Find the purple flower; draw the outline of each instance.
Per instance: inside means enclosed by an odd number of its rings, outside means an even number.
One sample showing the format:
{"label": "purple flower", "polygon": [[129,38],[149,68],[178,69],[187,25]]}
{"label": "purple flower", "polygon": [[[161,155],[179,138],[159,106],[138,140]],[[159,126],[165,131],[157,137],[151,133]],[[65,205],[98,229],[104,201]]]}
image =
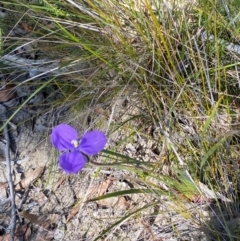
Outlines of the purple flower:
{"label": "purple flower", "polygon": [[60,151],[65,152],[60,155],[59,160],[60,167],[67,173],[76,173],[82,169],[85,165],[87,160],[83,154],[88,155],[94,155],[100,152],[104,148],[107,141],[105,134],[101,131],[95,130],[84,134],[79,142],[78,139],[78,134],[76,130],[69,125],[65,124],[61,124],[54,127],[51,134],[51,141],[54,147]]}

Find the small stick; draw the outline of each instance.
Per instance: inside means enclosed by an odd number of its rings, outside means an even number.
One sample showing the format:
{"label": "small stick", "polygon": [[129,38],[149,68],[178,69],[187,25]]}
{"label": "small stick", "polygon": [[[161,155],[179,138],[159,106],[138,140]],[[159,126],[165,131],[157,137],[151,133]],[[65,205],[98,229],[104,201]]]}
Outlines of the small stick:
{"label": "small stick", "polygon": [[6,144],[5,151],[6,161],[7,173],[8,181],[10,192],[11,203],[12,207],[11,212],[11,217],[10,230],[11,232],[10,241],[14,241],[15,232],[16,222],[16,214],[15,199],[15,195],[13,181],[12,179],[10,154],[10,140],[7,125],[5,125],[4,130],[4,136],[6,140]]}

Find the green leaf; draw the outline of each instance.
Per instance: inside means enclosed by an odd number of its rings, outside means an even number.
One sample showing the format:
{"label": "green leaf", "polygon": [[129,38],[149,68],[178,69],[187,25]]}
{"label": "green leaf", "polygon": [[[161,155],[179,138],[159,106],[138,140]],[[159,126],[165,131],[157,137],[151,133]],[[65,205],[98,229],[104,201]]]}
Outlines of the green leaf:
{"label": "green leaf", "polygon": [[204,156],[202,160],[201,161],[200,168],[202,171],[202,169],[206,162],[209,158],[209,157],[213,155],[218,148],[226,141],[227,136],[225,137],[224,137],[218,142],[209,150],[207,152]]}
{"label": "green leaf", "polygon": [[91,202],[105,199],[109,198],[114,197],[125,195],[134,194],[151,194],[164,195],[168,195],[168,193],[162,190],[158,189],[130,189],[128,190],[118,191],[110,193],[94,198],[87,200],[87,202]]}

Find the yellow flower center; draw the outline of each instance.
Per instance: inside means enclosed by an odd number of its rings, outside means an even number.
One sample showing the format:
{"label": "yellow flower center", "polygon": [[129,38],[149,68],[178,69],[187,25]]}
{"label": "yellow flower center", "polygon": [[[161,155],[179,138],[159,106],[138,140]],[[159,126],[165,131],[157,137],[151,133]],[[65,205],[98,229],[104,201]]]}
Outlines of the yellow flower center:
{"label": "yellow flower center", "polygon": [[79,145],[79,142],[77,140],[73,140],[72,139],[71,144],[73,144],[73,145],[76,149]]}

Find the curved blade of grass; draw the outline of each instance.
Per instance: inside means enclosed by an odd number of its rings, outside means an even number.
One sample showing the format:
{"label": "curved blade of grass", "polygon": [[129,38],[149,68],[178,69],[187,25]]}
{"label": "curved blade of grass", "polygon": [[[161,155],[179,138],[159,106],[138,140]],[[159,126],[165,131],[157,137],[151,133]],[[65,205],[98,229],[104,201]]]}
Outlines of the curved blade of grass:
{"label": "curved blade of grass", "polygon": [[[156,174],[155,174],[151,171],[147,171],[143,170],[139,167],[116,166],[115,168],[119,168],[120,169],[129,171],[130,173],[134,173],[136,174],[138,179],[147,186],[153,187],[155,188],[145,189],[140,189],[143,193],[146,189],[146,193],[149,192],[152,194],[155,193],[175,197],[179,197],[178,193],[179,194],[182,194],[187,197],[191,199],[193,195],[199,194],[199,192],[195,184],[190,180],[188,176],[179,171],[176,174],[178,173],[178,179],[166,175]],[[148,178],[152,178],[156,180],[165,185],[167,189],[166,190],[168,191],[165,191],[159,187],[159,186],[148,180]],[[135,192],[140,192],[137,188]],[[108,198],[108,196],[105,197]]]}
{"label": "curved blade of grass", "polygon": [[209,157],[214,154],[217,149],[226,141],[227,137],[228,136],[224,137],[218,142],[209,150],[207,152],[202,159],[200,165],[200,169],[202,172],[202,169]]}
{"label": "curved blade of grass", "polygon": [[154,189],[128,189],[130,190],[126,190],[118,191],[110,193],[96,197],[89,200],[87,200],[87,202],[91,202],[105,199],[109,198],[114,197],[125,195],[134,194],[157,194],[162,195],[166,195],[170,194],[162,190]]}
{"label": "curved blade of grass", "polygon": [[[121,163],[119,162],[118,164],[129,164],[142,165],[146,165],[151,166],[151,163],[143,161],[140,161],[125,155],[117,153],[118,152],[115,152],[107,150],[103,150],[102,152],[106,154],[108,154],[116,157],[119,158],[126,160],[128,162],[121,162]],[[109,158],[109,156],[104,156],[107,157]]]}

